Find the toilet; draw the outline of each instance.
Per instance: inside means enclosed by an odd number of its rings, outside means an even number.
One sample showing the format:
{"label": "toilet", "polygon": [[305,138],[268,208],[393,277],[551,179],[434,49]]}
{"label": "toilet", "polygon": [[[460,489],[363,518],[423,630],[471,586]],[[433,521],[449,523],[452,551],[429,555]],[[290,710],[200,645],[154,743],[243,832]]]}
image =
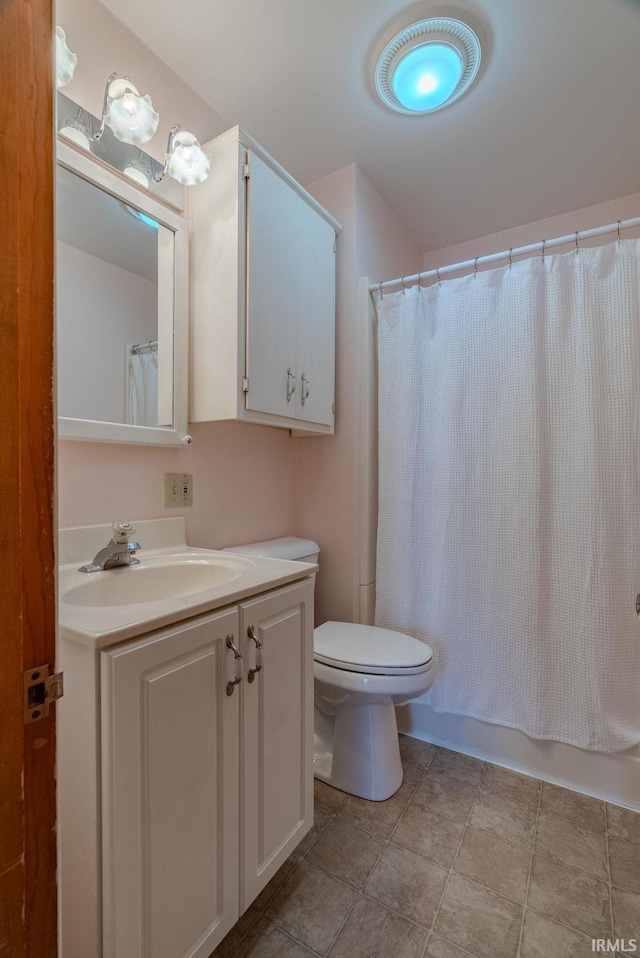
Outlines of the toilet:
{"label": "toilet", "polygon": [[[429,689],[433,683],[432,648],[412,636],[386,629],[366,625],[329,621],[314,630],[314,773],[316,778],[344,791],[369,800],[380,801],[391,797],[401,785],[403,776],[394,707],[406,704]],[[314,541],[293,537],[285,537],[228,548],[223,551],[317,563],[320,547]]]}

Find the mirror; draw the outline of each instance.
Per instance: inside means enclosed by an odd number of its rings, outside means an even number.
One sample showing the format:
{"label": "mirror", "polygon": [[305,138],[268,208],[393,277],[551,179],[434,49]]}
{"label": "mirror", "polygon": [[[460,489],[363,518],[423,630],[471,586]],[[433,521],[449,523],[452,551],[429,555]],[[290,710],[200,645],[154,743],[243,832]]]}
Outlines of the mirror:
{"label": "mirror", "polygon": [[103,168],[94,157],[77,154],[72,147],[59,142],[56,205],[56,299],[58,411],[61,435],[77,438],[156,443],[181,442],[186,428],[186,222],[141,189],[121,180],[118,174]]}

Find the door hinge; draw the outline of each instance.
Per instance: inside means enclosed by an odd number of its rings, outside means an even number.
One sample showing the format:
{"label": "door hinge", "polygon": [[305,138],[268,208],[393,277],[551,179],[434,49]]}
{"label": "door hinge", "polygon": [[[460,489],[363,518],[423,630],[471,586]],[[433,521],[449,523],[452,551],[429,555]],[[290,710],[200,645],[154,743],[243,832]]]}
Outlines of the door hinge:
{"label": "door hinge", "polygon": [[334,401],[331,405],[331,411],[332,415],[335,415],[335,403]]}
{"label": "door hinge", "polygon": [[49,713],[50,704],[63,696],[63,672],[51,674],[49,664],[28,670],[23,673],[24,705],[24,724],[30,724],[46,717]]}
{"label": "door hinge", "polygon": [[333,251],[335,254],[336,250],[336,241],[334,238],[333,245]]}
{"label": "door hinge", "polygon": [[245,181],[250,178],[250,167],[249,160],[243,164],[242,172],[242,176]]}
{"label": "door hinge", "polygon": [[247,377],[243,377],[242,382],[242,392],[244,393],[248,393],[249,389],[249,378]]}

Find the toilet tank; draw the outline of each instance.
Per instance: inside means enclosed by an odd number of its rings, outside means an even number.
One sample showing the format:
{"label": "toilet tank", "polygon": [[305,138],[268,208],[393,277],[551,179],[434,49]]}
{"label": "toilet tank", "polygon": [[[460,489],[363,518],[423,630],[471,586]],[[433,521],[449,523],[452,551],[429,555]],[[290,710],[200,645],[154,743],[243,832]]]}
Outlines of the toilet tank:
{"label": "toilet tank", "polygon": [[220,551],[227,551],[239,554],[251,555],[314,563],[318,562],[319,546],[315,541],[296,537],[282,537],[238,546],[229,546]]}

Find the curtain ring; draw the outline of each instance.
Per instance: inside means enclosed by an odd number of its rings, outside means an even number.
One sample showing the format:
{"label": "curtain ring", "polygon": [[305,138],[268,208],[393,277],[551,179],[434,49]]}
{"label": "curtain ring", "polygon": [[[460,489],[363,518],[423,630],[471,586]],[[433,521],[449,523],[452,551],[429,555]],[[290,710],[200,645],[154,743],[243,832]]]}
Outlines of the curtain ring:
{"label": "curtain ring", "polygon": [[401,279],[402,289],[403,289],[403,293],[406,293],[406,289],[407,289],[405,282],[405,278],[404,275]]}
{"label": "curtain ring", "polygon": [[617,242],[619,246],[621,242],[621,236],[620,234],[621,222],[619,218],[617,221]]}
{"label": "curtain ring", "polygon": [[379,296],[381,301],[382,301],[383,297],[382,280],[379,284],[378,289]]}
{"label": "curtain ring", "polygon": [[436,274],[439,285],[442,281],[441,280],[440,272],[439,268],[436,268]]}
{"label": "curtain ring", "polygon": [[478,268],[477,264],[478,262],[479,257],[478,256],[475,258],[474,265],[474,274],[477,274]]}
{"label": "curtain ring", "polygon": [[418,284],[421,289],[425,288],[424,287],[422,283],[422,278],[424,274],[422,272],[418,274]]}
{"label": "curtain ring", "polygon": [[579,233],[576,229],[575,236],[575,249],[576,255],[577,255],[579,251],[578,240]]}
{"label": "curtain ring", "polygon": [[512,263],[512,252],[513,248],[510,248],[509,253],[509,257],[508,255],[509,261],[509,266],[511,269]]}
{"label": "curtain ring", "polygon": [[545,257],[545,253],[546,239],[543,239],[542,244],[542,261],[544,262]]}

